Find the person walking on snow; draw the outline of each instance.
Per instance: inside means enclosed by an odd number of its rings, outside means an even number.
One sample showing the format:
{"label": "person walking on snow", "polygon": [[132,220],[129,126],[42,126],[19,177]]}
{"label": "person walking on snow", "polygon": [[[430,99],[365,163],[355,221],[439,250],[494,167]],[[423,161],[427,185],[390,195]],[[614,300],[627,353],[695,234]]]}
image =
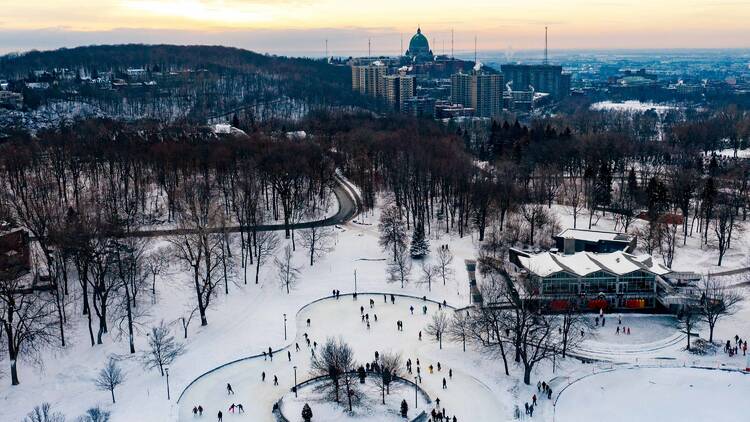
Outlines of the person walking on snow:
{"label": "person walking on snow", "polygon": [[274,386],[278,386],[279,385],[278,383],[278,379],[276,375],[274,375]]}
{"label": "person walking on snow", "polygon": [[443,377],[442,382],[442,387],[443,389],[447,389],[447,382],[445,377]]}
{"label": "person walking on snow", "polygon": [[229,413],[234,413],[236,406],[234,403],[232,403],[228,410]]}
{"label": "person walking on snow", "polygon": [[227,388],[227,394],[229,395],[233,395],[234,393],[233,389],[232,388],[230,383],[227,383],[226,390]]}
{"label": "person walking on snow", "polygon": [[266,377],[266,374],[263,370],[262,375],[262,382],[264,382]]}
{"label": "person walking on snow", "polygon": [[217,418],[217,422],[222,422],[223,420],[223,415],[221,411],[219,411],[217,415],[218,419]]}

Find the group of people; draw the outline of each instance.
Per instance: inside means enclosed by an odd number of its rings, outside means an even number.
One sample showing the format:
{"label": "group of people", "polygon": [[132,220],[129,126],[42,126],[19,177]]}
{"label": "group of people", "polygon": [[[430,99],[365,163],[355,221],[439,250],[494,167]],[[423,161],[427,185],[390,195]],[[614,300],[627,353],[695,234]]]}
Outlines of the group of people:
{"label": "group of people", "polygon": [[[546,396],[550,401],[552,398],[552,391],[551,386],[547,383],[543,381],[539,381],[537,384],[537,392],[542,398]],[[538,399],[537,394],[533,394],[531,399],[531,403],[528,402],[524,402],[525,414],[532,418],[534,411],[537,405],[537,401]],[[516,408],[517,413],[519,408]]]}
{"label": "group of people", "polygon": [[458,420],[455,414],[452,418],[448,416],[445,407],[441,408],[440,405],[440,399],[438,396],[435,401],[436,407],[431,410],[430,414],[430,418],[427,422],[457,422]]}
{"label": "group of people", "polygon": [[[420,362],[419,359],[416,359],[416,374],[417,382],[421,383],[422,382]],[[406,369],[409,374],[414,374],[413,364],[411,358],[408,358],[406,362]],[[435,367],[431,363],[428,367],[429,374],[434,374]],[[447,379],[443,376],[442,383],[442,388],[447,390]],[[436,367],[438,372],[442,371],[442,366],[440,362],[437,362]],[[452,369],[449,368],[448,374],[448,378],[452,380]]]}
{"label": "group of people", "polygon": [[727,340],[724,348],[724,352],[729,354],[730,357],[738,355],[741,350],[744,357],[747,352],[748,346],[748,342],[739,337],[739,335],[735,335],[734,337],[735,343],[734,347],[731,345],[731,341]]}

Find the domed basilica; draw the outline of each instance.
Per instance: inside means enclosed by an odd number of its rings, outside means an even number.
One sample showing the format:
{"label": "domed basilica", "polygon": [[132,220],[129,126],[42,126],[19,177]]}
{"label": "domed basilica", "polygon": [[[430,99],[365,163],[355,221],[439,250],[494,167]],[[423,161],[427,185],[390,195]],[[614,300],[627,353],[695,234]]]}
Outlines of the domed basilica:
{"label": "domed basilica", "polygon": [[430,49],[428,40],[421,32],[421,28],[418,28],[416,33],[410,40],[408,49],[405,53],[405,56],[409,57],[415,62],[433,61],[434,55]]}

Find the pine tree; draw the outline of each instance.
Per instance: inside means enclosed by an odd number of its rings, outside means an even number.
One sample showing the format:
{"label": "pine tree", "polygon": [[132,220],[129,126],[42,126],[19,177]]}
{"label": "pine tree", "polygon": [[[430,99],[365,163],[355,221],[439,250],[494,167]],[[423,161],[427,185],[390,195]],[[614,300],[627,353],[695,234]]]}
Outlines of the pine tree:
{"label": "pine tree", "polygon": [[305,403],[303,407],[301,415],[304,421],[306,422],[310,422],[313,416],[313,413],[309,405],[310,404]]}
{"label": "pine tree", "polygon": [[425,236],[424,223],[420,222],[414,226],[416,227],[414,228],[410,251],[412,258],[416,259],[420,259],[425,257],[429,252],[429,243]]}

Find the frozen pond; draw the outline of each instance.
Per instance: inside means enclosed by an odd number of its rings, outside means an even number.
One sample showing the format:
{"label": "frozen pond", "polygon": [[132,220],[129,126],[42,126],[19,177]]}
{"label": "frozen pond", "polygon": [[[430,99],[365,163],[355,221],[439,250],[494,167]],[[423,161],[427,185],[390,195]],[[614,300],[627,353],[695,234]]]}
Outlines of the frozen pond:
{"label": "frozen pond", "polygon": [[648,421],[673,422],[714,420],[725,422],[748,421],[747,400],[750,395],[750,375],[734,372],[687,368],[636,368],[618,370],[592,375],[573,384],[560,395],[556,408],[556,422],[597,422],[605,420],[611,422]]}

